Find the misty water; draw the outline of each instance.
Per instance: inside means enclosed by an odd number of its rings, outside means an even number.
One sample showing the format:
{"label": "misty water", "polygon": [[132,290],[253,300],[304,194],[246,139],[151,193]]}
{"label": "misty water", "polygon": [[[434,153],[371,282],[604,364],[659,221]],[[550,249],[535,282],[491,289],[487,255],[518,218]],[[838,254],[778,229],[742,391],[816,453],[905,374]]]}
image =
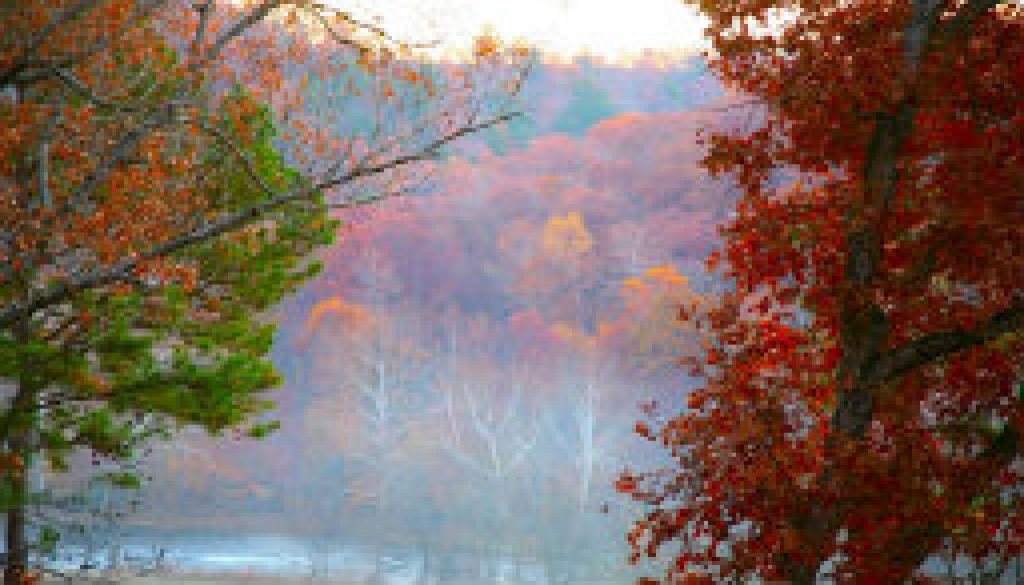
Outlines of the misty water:
{"label": "misty water", "polygon": [[[312,543],[284,535],[218,535],[203,533],[198,534],[122,536],[113,547],[64,546],[45,565],[62,572],[78,569],[85,565],[100,569],[110,569],[116,566],[136,569],[141,572],[162,570],[203,573],[247,573],[288,576],[319,575],[363,580],[373,573],[379,561],[371,549],[334,542]],[[412,582],[422,570],[419,559],[397,556],[382,558],[388,583]]]}
{"label": "misty water", "polygon": [[[285,535],[227,534],[196,533],[190,534],[155,535],[151,534],[123,535],[104,545],[64,544],[55,553],[38,559],[41,565],[57,573],[74,573],[85,568],[101,572],[119,569],[134,574],[167,573],[258,575],[290,577],[306,576],[395,585],[425,582],[423,550],[395,547],[383,553],[375,547],[328,540],[310,541]],[[462,558],[462,569],[466,574],[490,575],[493,580],[523,583],[544,583],[548,580],[542,564],[521,559],[498,559],[495,567],[486,567],[482,559]]]}

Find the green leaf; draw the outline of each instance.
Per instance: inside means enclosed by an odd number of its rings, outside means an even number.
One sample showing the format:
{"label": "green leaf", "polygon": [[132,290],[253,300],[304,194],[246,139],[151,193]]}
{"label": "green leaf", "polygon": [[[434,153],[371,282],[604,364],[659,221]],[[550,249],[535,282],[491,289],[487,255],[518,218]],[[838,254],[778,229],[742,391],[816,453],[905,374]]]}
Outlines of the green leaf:
{"label": "green leaf", "polygon": [[280,428],[280,421],[276,420],[263,423],[256,423],[245,433],[250,437],[254,439],[263,439]]}
{"label": "green leaf", "polygon": [[116,487],[127,489],[140,489],[142,484],[140,479],[136,474],[128,472],[112,472],[103,475],[100,479]]}

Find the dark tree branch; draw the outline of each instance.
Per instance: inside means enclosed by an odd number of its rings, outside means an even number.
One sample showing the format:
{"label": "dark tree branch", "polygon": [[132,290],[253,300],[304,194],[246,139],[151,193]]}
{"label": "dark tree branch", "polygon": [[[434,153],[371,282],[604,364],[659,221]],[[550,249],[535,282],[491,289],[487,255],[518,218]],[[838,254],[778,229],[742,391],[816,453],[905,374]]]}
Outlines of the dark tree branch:
{"label": "dark tree branch", "polygon": [[949,41],[963,37],[968,34],[973,26],[981,16],[1001,5],[1008,5],[1012,3],[1007,0],[970,0],[954,17],[951,21],[944,26],[940,32],[940,40]]}
{"label": "dark tree branch", "polygon": [[50,35],[62,26],[78,18],[90,9],[100,4],[94,0],[81,0],[60,13],[49,23],[29,42],[24,51],[22,57],[18,59],[5,70],[0,73],[0,87],[8,85],[28,66],[31,56],[35,54]]}
{"label": "dark tree branch", "polygon": [[195,4],[194,8],[199,14],[199,19],[195,35],[191,48],[192,58],[197,59],[200,57],[207,29],[209,25],[210,17],[213,11],[213,0],[205,0],[204,2]]}
{"label": "dark tree branch", "polygon": [[983,323],[971,330],[957,329],[925,335],[915,340],[886,352],[865,367],[861,374],[861,383],[865,386],[876,386],[896,379],[913,370],[963,350],[978,346],[996,339],[1003,335],[1024,330],[1024,298],[1018,300],[1007,308],[995,314]]}
{"label": "dark tree branch", "polygon": [[392,36],[384,29],[374,24],[355,19],[350,13],[333,9],[321,3],[310,3],[301,5],[308,12],[318,20],[334,39],[343,44],[355,47],[360,45],[335,31],[327,16],[328,13],[335,15],[356,28],[367,31],[375,36],[396,46],[417,49],[431,48],[437,46],[437,42],[410,43],[398,40]]}
{"label": "dark tree branch", "polygon": [[130,108],[116,104],[113,100],[100,96],[71,72],[64,68],[58,68],[51,71],[66,87],[99,108],[107,110],[117,110],[126,111]]}

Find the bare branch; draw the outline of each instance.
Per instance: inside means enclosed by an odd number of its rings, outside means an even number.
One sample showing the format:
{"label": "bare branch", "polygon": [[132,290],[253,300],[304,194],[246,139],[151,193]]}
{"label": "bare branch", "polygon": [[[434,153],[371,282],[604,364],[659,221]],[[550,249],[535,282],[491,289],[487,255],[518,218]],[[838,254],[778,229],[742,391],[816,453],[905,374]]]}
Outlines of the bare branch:
{"label": "bare branch", "polygon": [[331,38],[340,44],[345,46],[349,46],[353,48],[363,48],[357,42],[337,32],[333,27],[324,14],[322,10],[310,7],[308,10],[321,24]]}
{"label": "bare branch", "polygon": [[350,182],[356,178],[380,174],[394,168],[406,165],[410,163],[433,159],[442,147],[464,136],[480,131],[521,116],[522,112],[513,112],[500,115],[483,122],[464,126],[433,141],[416,152],[394,158],[384,163],[366,167],[358,168],[336,179],[326,181],[317,186],[318,190],[326,190]]}
{"label": "bare branch", "polygon": [[39,202],[43,207],[48,209],[52,207],[52,195],[49,186],[50,143],[52,139],[52,134],[57,122],[59,114],[55,112],[39,140],[37,156],[37,188],[39,196]]}
{"label": "bare branch", "polygon": [[321,3],[311,3],[304,6],[324,27],[333,38],[346,45],[359,46],[353,41],[346,39],[335,31],[326,17],[326,13],[330,12],[339,16],[347,22],[358,28],[369,32],[381,39],[386,40],[395,46],[420,49],[433,47],[437,45],[437,41],[431,42],[410,44],[396,39],[381,27],[354,18],[350,13],[336,10]]}
{"label": "bare branch", "polygon": [[282,0],[268,0],[244,16],[233,26],[216,40],[207,52],[193,63],[191,70],[195,71],[210,62],[216,60],[223,49],[232,41],[250,28],[264,19],[275,9],[282,5]]}
{"label": "bare branch", "polygon": [[209,24],[210,17],[213,11],[213,4],[214,0],[207,0],[200,4],[196,4],[194,8],[199,14],[199,20],[194,38],[192,43],[191,52],[194,59],[199,59],[202,51],[202,47]]}
{"label": "bare branch", "polygon": [[80,80],[72,73],[68,70],[64,68],[52,69],[53,74],[70,89],[99,108],[124,110],[125,108],[114,103],[113,101],[98,95],[86,84]]}

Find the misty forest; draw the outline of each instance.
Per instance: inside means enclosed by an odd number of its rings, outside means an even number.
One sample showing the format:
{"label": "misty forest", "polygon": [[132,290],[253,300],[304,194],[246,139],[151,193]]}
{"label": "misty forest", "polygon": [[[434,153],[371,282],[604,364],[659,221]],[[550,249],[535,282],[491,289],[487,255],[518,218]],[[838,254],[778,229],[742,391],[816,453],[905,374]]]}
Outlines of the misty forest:
{"label": "misty forest", "polygon": [[401,0],[0,0],[0,499],[3,585],[319,583],[345,585],[1023,584],[1024,576],[1024,6],[1019,0]]}

